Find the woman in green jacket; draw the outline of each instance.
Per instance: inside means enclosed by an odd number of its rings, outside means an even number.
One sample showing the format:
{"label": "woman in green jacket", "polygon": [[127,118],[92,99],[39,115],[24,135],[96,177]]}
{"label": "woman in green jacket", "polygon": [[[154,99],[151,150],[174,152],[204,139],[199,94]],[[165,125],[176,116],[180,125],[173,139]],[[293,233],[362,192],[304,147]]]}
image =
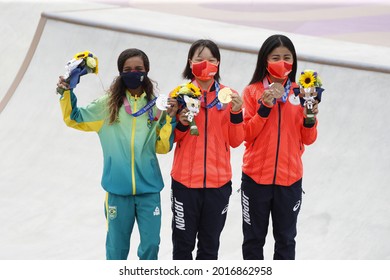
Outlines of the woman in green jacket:
{"label": "woman in green jacket", "polygon": [[138,49],[127,49],[120,54],[117,62],[119,74],[113,81],[107,94],[94,101],[85,107],[77,107],[77,98],[65,78],[61,76],[57,86],[64,89],[60,102],[65,123],[70,127],[84,131],[95,131],[99,136],[103,152],[104,166],[102,177],[102,186],[106,192],[105,209],[107,224],[106,259],[127,259],[130,246],[130,239],[135,220],[136,219],[140,233],[140,243],[138,247],[138,259],[157,259],[160,240],[161,217],[160,192],[164,185],[156,154],[169,152],[173,144],[173,131],[176,125],[177,102],[169,99],[167,111],[160,112],[154,105],[154,87],[148,76],[149,68],[149,60],[146,54]]}

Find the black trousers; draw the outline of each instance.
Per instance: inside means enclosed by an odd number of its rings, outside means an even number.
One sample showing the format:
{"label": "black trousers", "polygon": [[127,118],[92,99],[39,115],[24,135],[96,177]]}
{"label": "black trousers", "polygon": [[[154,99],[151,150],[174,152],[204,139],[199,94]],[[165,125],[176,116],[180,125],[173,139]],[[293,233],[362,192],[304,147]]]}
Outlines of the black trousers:
{"label": "black trousers", "polygon": [[264,247],[268,229],[270,214],[272,218],[273,235],[275,242],[273,259],[277,260],[280,259],[291,260],[295,259],[295,247],[296,245],[295,238],[297,234],[297,218],[301,207],[302,199],[302,179],[288,187],[275,185],[260,185],[253,181],[250,177],[243,173],[242,177],[241,194],[241,199],[243,223],[243,240],[242,251],[244,260],[264,259],[263,247]]}
{"label": "black trousers", "polygon": [[227,214],[229,199],[232,192],[231,181],[219,188],[204,188],[194,189],[188,188],[176,181],[172,179],[172,191],[171,195],[173,216],[172,225],[173,260],[193,260],[192,253],[195,247],[196,239],[198,240],[196,258],[198,260],[214,260],[218,259],[218,252],[220,244],[220,236],[225,224]]}

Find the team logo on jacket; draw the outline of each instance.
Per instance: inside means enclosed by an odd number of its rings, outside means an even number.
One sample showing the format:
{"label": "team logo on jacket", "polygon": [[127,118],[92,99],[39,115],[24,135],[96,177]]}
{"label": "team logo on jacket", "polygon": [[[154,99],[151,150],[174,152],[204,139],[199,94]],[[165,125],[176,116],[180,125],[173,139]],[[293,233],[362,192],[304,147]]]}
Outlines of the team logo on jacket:
{"label": "team logo on jacket", "polygon": [[117,216],[117,207],[115,206],[109,206],[108,209],[108,216],[110,220],[112,220],[116,218]]}
{"label": "team logo on jacket", "polygon": [[300,206],[301,202],[299,199],[293,208],[293,210],[294,212],[298,210]]}
{"label": "team logo on jacket", "polygon": [[300,105],[300,101],[299,97],[294,95],[295,94],[291,94],[289,97],[289,102],[293,105]]}
{"label": "team logo on jacket", "polygon": [[153,216],[159,216],[160,214],[160,210],[158,206],[157,205],[153,213]]}
{"label": "team logo on jacket", "polygon": [[229,204],[227,204],[224,208],[221,213],[221,215],[223,215],[227,213]]}

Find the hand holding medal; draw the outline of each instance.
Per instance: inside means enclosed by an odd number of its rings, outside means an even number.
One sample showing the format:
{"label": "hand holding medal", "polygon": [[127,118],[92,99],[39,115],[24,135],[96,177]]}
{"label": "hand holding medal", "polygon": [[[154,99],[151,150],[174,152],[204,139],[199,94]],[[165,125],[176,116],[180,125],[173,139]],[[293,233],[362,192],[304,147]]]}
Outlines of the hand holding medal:
{"label": "hand holding medal", "polygon": [[264,91],[261,99],[267,106],[272,107],[276,102],[276,100],[282,100],[282,97],[285,95],[286,91],[284,86],[280,83],[274,82],[270,84],[268,84],[268,80],[265,78],[263,82],[264,87]]}
{"label": "hand holding medal", "polygon": [[169,98],[168,96],[164,95],[159,95],[156,100],[156,106],[159,110],[163,111],[167,111],[168,114],[172,117],[176,115],[178,108],[178,104],[177,100],[173,98]]}
{"label": "hand holding medal", "polygon": [[156,106],[159,110],[164,111],[166,111],[168,108],[169,107],[168,102],[168,96],[164,95],[159,95],[156,100]]}
{"label": "hand holding medal", "polygon": [[218,93],[218,98],[220,102],[224,104],[228,104],[232,99],[232,95],[233,93],[231,89],[227,87],[220,89]]}
{"label": "hand holding medal", "polygon": [[223,104],[227,104],[231,102],[232,106],[232,110],[233,112],[237,112],[241,110],[242,106],[242,100],[240,96],[232,91],[230,88],[226,87],[225,87],[218,91],[218,100]]}
{"label": "hand holding medal", "polygon": [[269,88],[272,92],[275,99],[279,99],[280,98],[284,95],[285,91],[284,86],[282,84],[278,83],[271,83],[269,86]]}

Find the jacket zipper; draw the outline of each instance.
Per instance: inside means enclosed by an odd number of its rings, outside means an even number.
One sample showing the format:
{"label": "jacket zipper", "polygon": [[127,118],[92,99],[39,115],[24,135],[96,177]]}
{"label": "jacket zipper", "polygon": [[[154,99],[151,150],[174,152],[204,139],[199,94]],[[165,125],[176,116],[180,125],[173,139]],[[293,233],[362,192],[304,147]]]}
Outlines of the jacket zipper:
{"label": "jacket zipper", "polygon": [[273,183],[275,186],[277,173],[278,160],[280,144],[280,135],[281,117],[281,112],[280,103],[278,103],[278,134],[277,147],[276,152],[275,167],[274,174]]}
{"label": "jacket zipper", "polygon": [[[136,193],[136,189],[135,170],[135,158],[134,149],[135,135],[136,121],[136,117],[133,117],[132,123],[132,127],[131,146],[130,145],[131,153],[131,165],[132,183],[132,190],[134,196]],[[137,96],[135,96],[134,108],[134,112],[138,111],[137,110]]]}
{"label": "jacket zipper", "polygon": [[[208,110],[206,106],[205,108],[205,126],[204,131],[205,139],[204,156],[204,174],[203,187],[206,188],[206,182],[207,170],[206,166],[207,160],[207,128],[208,114]],[[204,101],[207,107],[207,93],[206,91],[202,94],[204,94]]]}

